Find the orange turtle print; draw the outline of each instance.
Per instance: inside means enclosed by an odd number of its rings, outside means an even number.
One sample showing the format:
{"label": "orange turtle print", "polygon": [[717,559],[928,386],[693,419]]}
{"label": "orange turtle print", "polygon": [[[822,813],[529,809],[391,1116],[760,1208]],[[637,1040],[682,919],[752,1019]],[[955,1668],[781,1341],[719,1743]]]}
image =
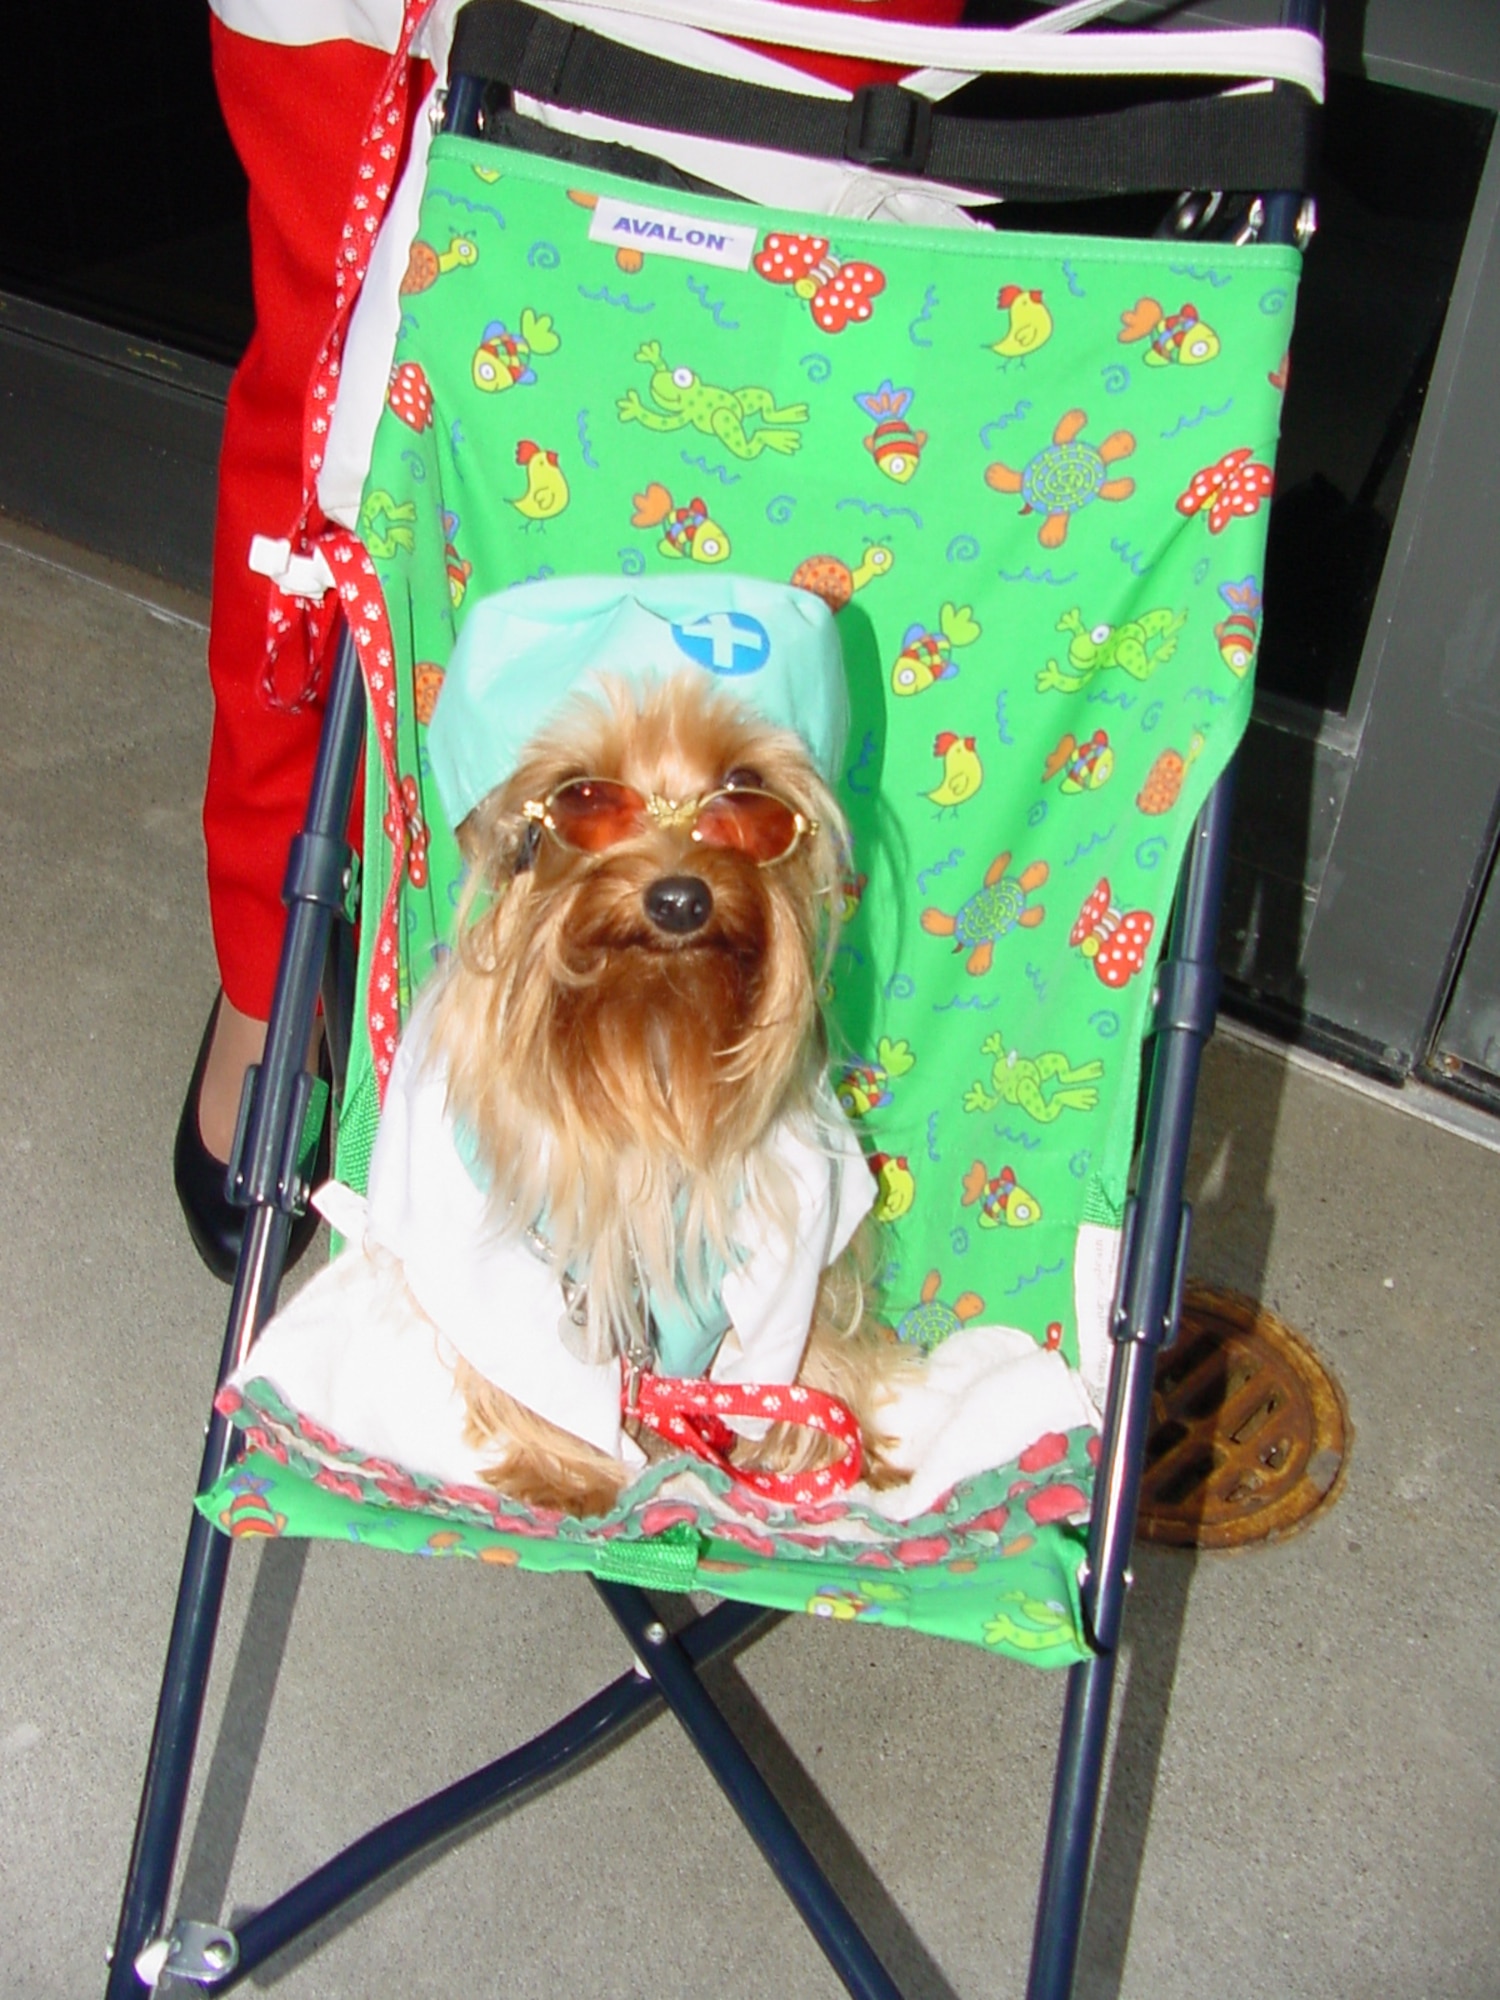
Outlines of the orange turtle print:
{"label": "orange turtle print", "polygon": [[1053,430],[1052,441],[1019,470],[996,461],[985,468],[984,481],[995,491],[1023,496],[1022,513],[1037,512],[1044,516],[1037,538],[1043,547],[1054,550],[1065,542],[1072,515],[1095,500],[1122,501],[1134,493],[1134,480],[1127,476],[1110,476],[1109,467],[1133,453],[1137,441],[1131,431],[1114,431],[1095,447],[1080,437],[1088,418],[1083,410],[1066,411]]}

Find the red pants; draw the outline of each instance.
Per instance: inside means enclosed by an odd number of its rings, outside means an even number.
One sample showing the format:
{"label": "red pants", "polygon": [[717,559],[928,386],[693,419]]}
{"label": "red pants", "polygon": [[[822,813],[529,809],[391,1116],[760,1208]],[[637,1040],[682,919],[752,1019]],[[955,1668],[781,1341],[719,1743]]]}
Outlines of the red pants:
{"label": "red pants", "polygon": [[[360,140],[389,57],[346,40],[290,48],[235,33],[211,20],[215,79],[226,123],[251,185],[249,213],[256,331],[230,388],[221,458],[208,651],[215,712],[203,816],[212,930],[224,990],[234,1006],[260,1020],[269,1014],[284,914],[279,896],[290,842],[301,825],[322,718],[315,708],[291,714],[269,707],[261,692],[269,583],[247,567],[251,536],[286,534],[301,506],[303,406],[314,361],[334,313],[333,272]],[[958,21],[964,0],[862,0],[872,14],[936,24]],[[872,64],[772,50],[849,88],[889,72]],[[302,663],[286,658],[280,672],[288,685],[303,685]],[[813,0],[842,11],[853,0]]]}
{"label": "red pants", "polygon": [[[249,210],[256,330],[230,389],[220,466],[208,657],[215,708],[204,812],[210,910],[216,953],[225,991],[233,1005],[260,1020],[268,1016],[284,916],[279,896],[290,842],[302,822],[321,719],[316,708],[289,714],[268,706],[261,693],[269,583],[247,567],[251,537],[286,534],[301,506],[303,410],[310,374],[333,315],[333,274],[360,139],[389,57],[348,41],[287,48],[236,34],[211,20],[215,78],[226,123],[251,185]],[[298,685],[297,662],[287,661],[287,680]]]}

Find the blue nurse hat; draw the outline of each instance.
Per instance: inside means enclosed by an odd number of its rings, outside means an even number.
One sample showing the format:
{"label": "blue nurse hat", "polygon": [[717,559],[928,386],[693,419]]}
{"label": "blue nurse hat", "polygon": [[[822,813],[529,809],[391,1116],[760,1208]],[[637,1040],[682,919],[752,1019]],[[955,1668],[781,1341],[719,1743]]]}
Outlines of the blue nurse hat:
{"label": "blue nurse hat", "polygon": [[801,735],[824,778],[834,778],[848,727],[847,687],[837,630],[826,603],[793,585],[717,573],[668,578],[570,577],[520,585],[481,600],[470,612],[453,651],[429,729],[428,752],[441,799],[454,826],[515,769],[527,744],[572,694],[605,676],[645,684],[688,670],[699,670],[765,719]]}

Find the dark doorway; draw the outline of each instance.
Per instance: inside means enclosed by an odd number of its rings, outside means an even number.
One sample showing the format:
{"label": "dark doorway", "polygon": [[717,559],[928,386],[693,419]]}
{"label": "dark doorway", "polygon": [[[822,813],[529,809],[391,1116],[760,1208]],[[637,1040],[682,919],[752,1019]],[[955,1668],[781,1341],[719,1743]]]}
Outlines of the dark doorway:
{"label": "dark doorway", "polygon": [[63,8],[38,0],[8,0],[11,46],[38,56],[0,69],[0,167],[6,196],[0,207],[0,290],[215,362],[237,362],[252,329],[245,181],[218,112],[211,70],[206,0],[74,0]]}

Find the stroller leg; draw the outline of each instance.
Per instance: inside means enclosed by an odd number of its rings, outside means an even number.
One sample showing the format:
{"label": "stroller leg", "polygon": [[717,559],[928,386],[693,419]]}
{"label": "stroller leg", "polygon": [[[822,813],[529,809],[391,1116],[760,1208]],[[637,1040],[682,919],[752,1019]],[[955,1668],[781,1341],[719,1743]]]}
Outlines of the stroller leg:
{"label": "stroller leg", "polygon": [[1113,1330],[1115,1344],[1098,1487],[1081,1595],[1095,1656],[1070,1670],[1026,2000],[1069,2000],[1076,1969],[1092,1842],[1103,1773],[1104,1748],[1147,1437],[1156,1354],[1175,1339],[1186,1262],[1189,1214],[1183,1194],[1201,1052],[1213,1030],[1219,986],[1215,955],[1233,802],[1233,765],[1217,783],[1196,824],[1174,912],[1171,940],[1158,971],[1153,1051],[1136,1199],[1127,1215]]}
{"label": "stroller leg", "polygon": [[764,1855],[853,2000],[901,2000],[900,1991],[883,1966],[702,1683],[687,1649],[658,1622],[649,1599],[638,1589],[595,1579],[595,1585],[663,1699],[674,1713]]}
{"label": "stroller leg", "polygon": [[1084,1907],[1095,1818],[1101,1787],[1106,1738],[1117,1656],[1102,1653],[1069,1669],[1052,1810],[1026,2000],[1066,2000],[1071,1995]]}
{"label": "stroller leg", "polygon": [[110,1966],[106,2000],[130,2000],[149,1989],[137,1976],[135,1962],[142,1949],[158,1936],[176,1854],[227,1571],[229,1541],[195,1513],[189,1533],[131,1859]]}
{"label": "stroller leg", "polygon": [[[303,1069],[334,917],[343,907],[350,861],[345,834],[363,738],[364,702],[357,657],[345,633],[334,670],[304,831],[294,843],[283,895],[289,907],[264,1058],[248,1075],[230,1174],[237,1192],[251,1208],[233,1290],[218,1374],[219,1384],[232,1372],[272,1309],[283,1269],[293,1213],[305,1197],[296,1169],[310,1082]],[[159,1938],[180,1835],[227,1574],[230,1540],[195,1511],[189,1534],[107,1989],[108,2000],[126,2000],[150,1989],[135,1968],[142,1949]],[[206,1492],[226,1469],[235,1450],[235,1432],[215,1411],[208,1426],[197,1491]]]}
{"label": "stroller leg", "polygon": [[[1103,1498],[1092,1525],[1083,1597],[1096,1655],[1070,1670],[1026,2000],[1070,2000],[1079,1949],[1128,1568],[1147,1435],[1155,1355],[1175,1339],[1187,1251],[1188,1215],[1182,1192],[1201,1048],[1212,1032],[1218,989],[1215,955],[1234,790],[1234,766],[1229,767],[1199,817],[1179,894],[1171,944],[1160,970],[1150,1098],[1141,1162],[1139,1227],[1127,1230],[1115,1329],[1116,1347],[1099,1490]],[[1300,195],[1276,192],[1265,197],[1264,240],[1286,243],[1296,241],[1304,207]],[[1321,32],[1322,0],[1283,0],[1283,24]]]}

